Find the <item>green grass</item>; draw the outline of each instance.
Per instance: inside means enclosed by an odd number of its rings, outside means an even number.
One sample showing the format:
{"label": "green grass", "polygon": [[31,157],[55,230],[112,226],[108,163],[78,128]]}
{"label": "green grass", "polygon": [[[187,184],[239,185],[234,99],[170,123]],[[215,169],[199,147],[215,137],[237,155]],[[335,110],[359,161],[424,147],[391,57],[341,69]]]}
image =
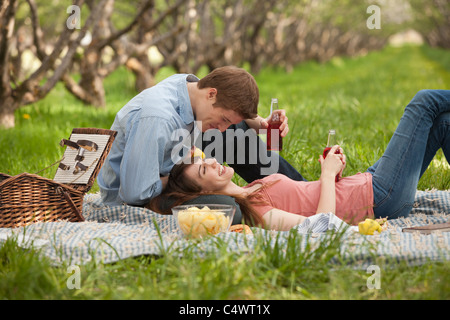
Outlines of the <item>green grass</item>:
{"label": "green grass", "polygon": [[383,261],[378,261],[381,274],[381,290],[369,289],[366,284],[371,273],[336,263],[339,258],[339,234],[331,234],[319,247],[312,251],[300,248],[301,239],[298,234],[292,233],[286,246],[271,246],[269,237],[258,238],[258,244],[253,252],[240,254],[230,252],[218,244],[218,253],[207,254],[201,258],[189,251],[184,251],[181,260],[176,254],[170,254],[160,257],[145,256],[123,260],[108,265],[92,263],[80,266],[80,289],[69,289],[68,283],[73,272],[68,266],[52,267],[46,259],[39,259],[35,250],[18,249],[14,240],[8,240],[0,249],[0,296],[4,299],[121,299],[180,300],[215,299],[257,300],[338,299],[364,300],[369,299],[449,299],[450,263],[431,263],[414,267],[399,262],[395,267],[383,265]]}
{"label": "green grass", "polygon": [[[328,130],[333,127],[337,133],[337,138],[347,154],[347,174],[353,174],[360,171],[364,171],[382,155],[396,127],[406,105],[420,89],[450,89],[449,51],[415,47],[389,48],[379,52],[373,52],[364,57],[352,58],[335,58],[325,65],[311,62],[298,66],[290,75],[281,70],[265,70],[257,77],[261,93],[261,114],[268,115],[271,97],[278,97],[280,105],[287,110],[291,131],[286,140],[286,147],[282,155],[297,167],[309,179],[317,179],[321,171],[317,163],[317,158],[326,142]],[[431,188],[450,189],[450,172],[442,170],[442,166],[449,168],[440,151],[419,184],[419,189]]]}
{"label": "green grass", "polygon": [[[365,270],[356,270],[350,265],[329,264],[332,259],[339,259],[339,235],[335,235],[329,242],[322,245],[317,252],[301,251],[295,236],[285,248],[271,248],[263,238],[258,243],[259,247],[253,252],[241,255],[223,251],[200,258],[188,253],[181,259],[170,254],[159,257],[139,257],[105,265],[93,263],[81,266],[81,289],[69,290],[66,282],[69,276],[66,267],[52,267],[47,259],[38,258],[34,249],[19,249],[14,241],[8,241],[0,247],[0,299],[449,299],[450,263],[429,263],[422,266],[412,267],[399,263],[394,267],[382,268],[382,284],[380,290],[369,290],[366,285],[368,275]],[[450,52],[426,47],[406,47],[402,48],[389,48],[357,58],[336,58],[325,64],[310,62],[298,66],[289,74],[280,69],[264,69],[256,76],[260,89],[260,115],[267,116],[272,96],[277,98],[289,117],[290,132],[284,143],[285,147],[281,154],[310,180],[319,178],[320,169],[317,159],[326,141],[328,129],[334,128],[347,155],[346,175],[364,171],[381,156],[397,124],[405,106],[418,90],[429,88],[450,89]],[[16,128],[0,131],[0,172],[14,175],[23,172],[36,172],[59,160],[63,151],[58,145],[59,139],[68,137],[73,127],[92,127],[109,128],[117,111],[135,95],[132,75],[121,69],[106,80],[107,109],[95,109],[84,105],[76,100],[60,85],[44,100],[16,111]],[[419,189],[450,189],[450,171],[443,155],[440,151],[420,182]],[[171,74],[171,69],[165,69],[157,76],[159,80]],[[47,170],[40,174],[51,178],[55,171]],[[96,185],[91,192],[99,191]]]}

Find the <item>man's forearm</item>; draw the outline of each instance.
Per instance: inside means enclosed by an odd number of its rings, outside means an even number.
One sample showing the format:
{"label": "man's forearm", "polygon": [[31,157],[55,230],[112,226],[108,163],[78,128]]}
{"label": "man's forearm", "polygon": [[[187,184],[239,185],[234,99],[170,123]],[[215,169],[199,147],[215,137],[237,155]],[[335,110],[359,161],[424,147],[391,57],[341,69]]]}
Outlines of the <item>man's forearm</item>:
{"label": "man's forearm", "polygon": [[265,119],[258,115],[256,118],[252,119],[246,119],[244,120],[250,128],[254,129],[258,134],[261,127],[261,121]]}

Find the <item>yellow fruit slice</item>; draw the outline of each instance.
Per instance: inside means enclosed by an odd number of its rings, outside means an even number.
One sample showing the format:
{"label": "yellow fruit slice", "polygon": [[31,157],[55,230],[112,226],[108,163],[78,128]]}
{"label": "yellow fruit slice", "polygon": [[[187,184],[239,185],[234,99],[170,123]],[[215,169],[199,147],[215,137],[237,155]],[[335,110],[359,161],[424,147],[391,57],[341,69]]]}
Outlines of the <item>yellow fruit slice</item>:
{"label": "yellow fruit slice", "polygon": [[375,231],[380,232],[382,231],[382,229],[380,225],[377,221],[371,219],[367,219],[363,222],[360,222],[358,225],[359,232],[364,235],[373,235]]}
{"label": "yellow fruit slice", "polygon": [[205,155],[202,150],[194,146],[192,152],[192,154],[191,152],[193,158],[197,157],[201,157],[201,159],[204,159],[205,157]]}

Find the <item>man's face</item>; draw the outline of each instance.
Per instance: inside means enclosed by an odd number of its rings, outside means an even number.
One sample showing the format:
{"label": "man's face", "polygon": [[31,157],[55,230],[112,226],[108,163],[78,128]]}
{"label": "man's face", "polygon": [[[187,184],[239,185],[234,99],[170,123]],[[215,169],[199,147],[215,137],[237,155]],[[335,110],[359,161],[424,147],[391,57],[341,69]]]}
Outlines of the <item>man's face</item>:
{"label": "man's face", "polygon": [[201,121],[201,131],[204,132],[209,129],[217,129],[223,132],[227,129],[230,125],[239,123],[243,121],[243,117],[236,112],[232,110],[219,107],[215,107],[211,105],[204,109],[204,112],[196,116],[196,121]]}
{"label": "man's face", "polygon": [[214,106],[216,101],[217,91],[215,88],[208,88],[206,89],[202,89],[199,100],[196,105],[194,112],[196,121],[201,125],[201,131],[204,132],[209,129],[217,129],[223,133],[230,125],[240,123],[245,119],[243,117],[233,110],[222,107]]}

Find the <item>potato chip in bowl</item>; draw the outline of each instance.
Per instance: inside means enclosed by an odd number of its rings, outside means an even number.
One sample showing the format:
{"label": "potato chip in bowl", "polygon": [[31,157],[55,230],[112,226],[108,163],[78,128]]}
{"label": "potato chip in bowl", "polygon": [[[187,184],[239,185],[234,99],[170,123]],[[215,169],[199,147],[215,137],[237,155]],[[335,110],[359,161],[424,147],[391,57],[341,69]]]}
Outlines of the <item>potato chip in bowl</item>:
{"label": "potato chip in bowl", "polygon": [[198,204],[193,205],[187,205],[177,206],[171,209],[181,231],[188,237],[197,238],[209,235],[214,235],[219,233],[228,231],[235,213],[235,207],[231,205],[216,205],[210,204],[206,205]]}

